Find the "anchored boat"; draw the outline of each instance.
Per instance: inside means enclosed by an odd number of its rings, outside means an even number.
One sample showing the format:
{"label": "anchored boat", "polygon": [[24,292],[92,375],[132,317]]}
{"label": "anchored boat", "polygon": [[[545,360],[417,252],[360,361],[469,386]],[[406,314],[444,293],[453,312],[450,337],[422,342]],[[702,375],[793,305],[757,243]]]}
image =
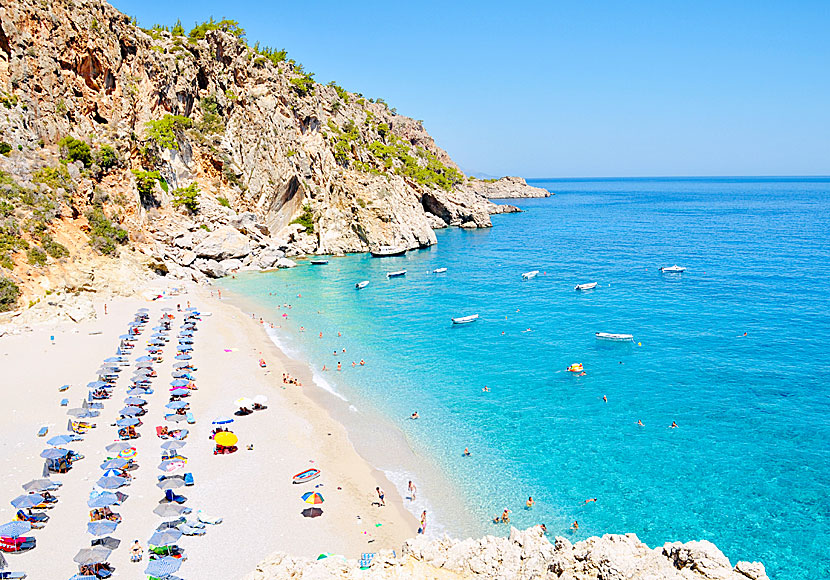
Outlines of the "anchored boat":
{"label": "anchored boat", "polygon": [[407,272],[407,270],[402,270],[398,271],[392,272],[387,273],[387,278],[397,277],[404,276]]}
{"label": "anchored boat", "polygon": [[616,341],[624,342],[633,340],[633,335],[629,334],[621,334],[609,333],[597,332],[595,334],[596,338],[601,340]]}
{"label": "anchored boat", "polygon": [[330,262],[326,259],[313,259],[309,262],[313,265],[326,265]]}
{"label": "anchored boat", "polygon": [[373,257],[385,257],[401,255],[405,254],[407,250],[406,248],[395,247],[391,246],[381,246],[374,250],[369,251]]}
{"label": "anchored boat", "polygon": [[575,288],[577,291],[594,289],[597,285],[596,281],[591,283],[581,284],[576,285]]}
{"label": "anchored boat", "polygon": [[355,284],[356,289],[361,289],[366,287],[369,283],[369,281],[362,281]]}
{"label": "anchored boat", "polygon": [[539,270],[534,270],[522,274],[522,279],[525,280],[529,280],[534,278],[539,274]]}
{"label": "anchored boat", "polygon": [[684,272],[686,268],[685,267],[681,267],[675,264],[674,266],[668,267],[662,267],[661,266],[660,271],[664,273],[680,273]]}
{"label": "anchored boat", "polygon": [[447,272],[447,268],[446,267],[442,267],[433,270],[433,273],[442,273]]}
{"label": "anchored boat", "polygon": [[479,318],[479,314],[477,314],[461,317],[452,318],[452,324],[464,324],[473,322]]}
{"label": "anchored boat", "polygon": [[312,468],[296,474],[293,478],[293,484],[299,484],[304,483],[312,480],[320,476],[321,473],[319,469]]}

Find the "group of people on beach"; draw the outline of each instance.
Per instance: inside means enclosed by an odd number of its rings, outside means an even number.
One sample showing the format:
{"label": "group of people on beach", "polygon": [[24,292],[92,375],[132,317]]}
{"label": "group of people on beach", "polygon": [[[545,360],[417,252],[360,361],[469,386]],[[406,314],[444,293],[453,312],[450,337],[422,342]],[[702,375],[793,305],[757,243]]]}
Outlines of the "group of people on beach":
{"label": "group of people on beach", "polygon": [[289,384],[293,385],[302,386],[302,383],[296,378],[287,373],[282,373],[282,380],[283,384]]}

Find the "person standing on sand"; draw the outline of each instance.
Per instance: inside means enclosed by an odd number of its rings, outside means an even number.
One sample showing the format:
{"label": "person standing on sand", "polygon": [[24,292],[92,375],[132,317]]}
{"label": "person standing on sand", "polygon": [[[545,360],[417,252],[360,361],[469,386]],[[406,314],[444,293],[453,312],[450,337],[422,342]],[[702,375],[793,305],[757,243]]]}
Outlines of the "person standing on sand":
{"label": "person standing on sand", "polygon": [[408,483],[408,490],[410,494],[410,500],[413,501],[416,499],[416,492],[417,490],[415,484],[410,480]]}
{"label": "person standing on sand", "polygon": [[376,486],[376,491],[379,498],[380,504],[381,506],[385,506],[385,495],[384,491],[380,488]]}
{"label": "person standing on sand", "polygon": [[421,526],[419,532],[421,534],[425,534],[426,523],[427,517],[427,513],[425,509],[421,514],[420,521]]}

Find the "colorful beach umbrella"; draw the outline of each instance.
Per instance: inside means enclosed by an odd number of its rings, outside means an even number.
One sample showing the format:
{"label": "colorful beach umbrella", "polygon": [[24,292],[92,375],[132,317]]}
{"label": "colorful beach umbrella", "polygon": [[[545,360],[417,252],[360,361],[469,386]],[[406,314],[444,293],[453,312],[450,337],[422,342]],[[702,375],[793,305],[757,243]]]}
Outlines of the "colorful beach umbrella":
{"label": "colorful beach umbrella", "polygon": [[171,472],[184,467],[186,464],[186,460],[180,459],[174,459],[172,460],[167,460],[163,461],[158,465],[158,469],[164,472]]}
{"label": "colorful beach umbrella", "polygon": [[126,459],[132,459],[137,456],[137,451],[135,448],[131,448],[119,452],[119,458]]}
{"label": "colorful beach umbrella", "polygon": [[102,474],[102,477],[124,477],[123,472],[123,470],[113,468],[109,468],[111,469],[104,470]]}
{"label": "colorful beach umbrella", "polygon": [[229,447],[235,445],[238,441],[238,437],[234,433],[228,432],[218,432],[214,437],[215,443],[224,447]]}
{"label": "colorful beach umbrella", "polygon": [[314,492],[308,492],[302,495],[302,500],[306,503],[316,505],[324,503],[324,498],[320,493]]}

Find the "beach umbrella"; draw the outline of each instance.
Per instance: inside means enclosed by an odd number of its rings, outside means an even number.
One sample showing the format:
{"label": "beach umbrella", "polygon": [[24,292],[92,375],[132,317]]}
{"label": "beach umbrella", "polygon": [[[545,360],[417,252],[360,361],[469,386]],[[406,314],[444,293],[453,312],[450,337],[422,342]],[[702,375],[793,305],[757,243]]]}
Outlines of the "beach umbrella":
{"label": "beach umbrella", "polygon": [[[158,339],[154,339],[148,342],[149,347],[156,347],[151,350],[158,350],[158,347],[162,347],[165,346],[165,342]],[[150,348],[147,349],[150,350]]]}
{"label": "beach umbrella", "polygon": [[107,537],[93,539],[90,544],[94,547],[99,546],[111,550],[117,549],[120,546],[121,540],[114,538],[110,536],[105,536]]}
{"label": "beach umbrella", "polygon": [[88,409],[80,408],[74,408],[67,411],[67,415],[77,418],[88,418],[95,417],[99,416],[99,412]]}
{"label": "beach umbrella", "polygon": [[188,402],[179,400],[177,401],[172,401],[164,406],[167,408],[173,410],[186,408],[189,404]]}
{"label": "beach umbrella", "polygon": [[115,489],[122,486],[127,484],[129,482],[126,478],[118,476],[105,476],[98,479],[96,483],[98,486],[104,489]]}
{"label": "beach umbrella", "polygon": [[174,309],[170,307],[165,307],[160,310],[163,312],[172,312]]}
{"label": "beach umbrella", "polygon": [[234,402],[235,405],[241,408],[245,408],[253,406],[253,401],[250,399],[246,397],[241,397],[243,398],[236,399]]}
{"label": "beach umbrella", "polygon": [[126,427],[135,426],[139,424],[140,420],[134,417],[126,417],[116,420],[115,425],[119,427]]}
{"label": "beach umbrella", "polygon": [[39,492],[47,490],[53,488],[56,484],[50,480],[46,478],[40,479],[34,479],[22,485],[23,489],[28,492]]}
{"label": "beach umbrella", "polygon": [[124,399],[124,404],[131,406],[139,406],[147,404],[147,400],[137,397],[129,396]]}
{"label": "beach umbrella", "polygon": [[165,490],[169,490],[178,489],[185,485],[183,480],[178,478],[168,478],[170,479],[165,479],[156,484],[160,489]]}
{"label": "beach umbrella", "polygon": [[149,361],[141,361],[136,363],[137,370],[134,372],[137,372],[145,370],[145,369],[152,370],[153,365],[153,361],[151,360],[147,360]]}
{"label": "beach umbrella", "polygon": [[169,529],[162,531],[158,531],[153,534],[148,541],[148,544],[155,546],[168,546],[173,544],[181,538],[182,532],[177,529]]}
{"label": "beach umbrella", "polygon": [[19,521],[14,521],[1,525],[0,526],[0,537],[17,538],[31,531],[31,525],[29,522]]}
{"label": "beach umbrella", "polygon": [[227,424],[232,423],[235,419],[224,416],[220,416],[213,421],[212,424],[217,425]]}
{"label": "beach umbrella", "polygon": [[266,396],[262,395],[258,395],[253,398],[253,401],[255,404],[264,405],[267,403],[268,399]]}
{"label": "beach umbrella", "polygon": [[121,340],[129,340],[133,339],[133,335],[129,334],[123,334],[118,337]]}
{"label": "beach umbrella", "polygon": [[120,416],[135,416],[141,414],[143,410],[139,407],[127,405],[118,412]]}
{"label": "beach umbrella", "polygon": [[177,350],[183,353],[187,353],[193,351],[193,347],[192,346],[184,345],[178,345]]}
{"label": "beach umbrella", "polygon": [[118,497],[113,492],[103,492],[89,499],[87,503],[88,507],[93,508],[97,508],[108,507],[119,503]]}
{"label": "beach umbrella", "polygon": [[180,370],[178,371],[173,371],[172,373],[172,377],[176,379],[181,378],[188,378],[188,380],[191,376],[189,372],[185,370]]}
{"label": "beach umbrella", "polygon": [[178,527],[186,522],[186,518],[182,516],[174,520],[163,522],[157,526],[156,531],[161,531],[169,529],[178,529]]}
{"label": "beach umbrella", "polygon": [[186,387],[189,383],[189,381],[184,379],[177,379],[170,382],[171,386],[176,387]]}
{"label": "beach umbrella", "polygon": [[306,503],[316,505],[321,504],[325,501],[323,497],[320,493],[314,492],[308,492],[302,495],[302,500]]}
{"label": "beach umbrella", "polygon": [[193,331],[191,330],[183,330],[178,333],[177,338],[193,337]]}
{"label": "beach umbrella", "polygon": [[164,472],[171,472],[181,468],[186,465],[186,461],[181,459],[172,459],[163,461],[158,465],[158,469]]}
{"label": "beach umbrella", "polygon": [[165,416],[165,420],[172,422],[180,422],[186,419],[186,415],[176,414],[170,414]]}
{"label": "beach umbrella", "polygon": [[104,388],[109,386],[109,384],[99,380],[96,380],[91,382],[87,384],[87,388],[95,390],[94,389]]}
{"label": "beach umbrella", "polygon": [[47,441],[47,444],[54,446],[64,445],[77,440],[75,436],[69,435],[58,435],[51,438]]}
{"label": "beach umbrella", "polygon": [[103,470],[102,477],[124,477],[123,470],[112,468]]}
{"label": "beach umbrella", "polygon": [[105,363],[121,363],[126,362],[120,356],[117,356],[113,357],[109,357],[105,359],[104,360]]}
{"label": "beach umbrella", "polygon": [[43,502],[44,498],[41,494],[25,494],[15,498],[10,502],[15,508],[22,509],[26,509],[31,508]]}
{"label": "beach umbrella", "polygon": [[304,517],[312,518],[319,517],[323,515],[323,510],[319,508],[314,507],[310,508],[303,509],[301,513]]}
{"label": "beach umbrella", "polygon": [[234,446],[238,441],[238,437],[234,434],[230,432],[219,432],[214,436],[214,440],[216,444],[226,447]]}
{"label": "beach umbrella", "polygon": [[184,362],[176,362],[178,363],[174,363],[173,367],[176,369],[188,368],[192,368],[192,363]]}
{"label": "beach umbrella", "polygon": [[138,309],[137,312],[149,312],[149,308],[145,307],[142,307]]}
{"label": "beach umbrella", "polygon": [[60,448],[50,448],[42,451],[40,455],[42,458],[49,459],[58,459],[67,456],[70,452],[69,450]]}
{"label": "beach umbrella", "polygon": [[103,470],[119,469],[123,469],[129,465],[129,461],[118,458],[114,458],[106,461],[99,466]]}
{"label": "beach umbrella", "polygon": [[102,536],[110,534],[116,529],[118,523],[110,520],[98,520],[100,521],[88,522],[87,525],[87,531],[94,536]]}
{"label": "beach umbrella", "polygon": [[156,515],[163,517],[176,517],[180,516],[184,513],[187,508],[183,506],[173,503],[165,503],[157,506],[153,511]]}
{"label": "beach umbrella", "polygon": [[131,448],[119,452],[118,456],[122,459],[130,459],[134,458],[137,454],[137,450],[135,448]]}
{"label": "beach umbrella", "polygon": [[135,386],[127,391],[127,394],[135,396],[140,395],[146,395],[151,392],[145,387],[139,386]]}
{"label": "beach umbrella", "polygon": [[95,547],[97,548],[83,549],[80,550],[73,559],[73,561],[81,565],[102,563],[107,561],[111,553],[111,550],[101,547]]}
{"label": "beach umbrella", "polygon": [[174,396],[188,396],[190,393],[189,389],[185,388],[177,387],[178,388],[171,389],[170,394]]}
{"label": "beach umbrella", "polygon": [[187,354],[179,354],[181,355],[176,355],[175,359],[177,360],[184,361],[191,360],[191,355]]}
{"label": "beach umbrella", "polygon": [[123,441],[119,441],[106,446],[105,448],[107,451],[115,453],[128,449],[132,448],[131,444]]}
{"label": "beach umbrella", "polygon": [[168,556],[158,559],[150,561],[145,570],[145,574],[157,578],[163,578],[172,574],[179,570],[182,560]]}
{"label": "beach umbrella", "polygon": [[136,360],[137,363],[148,362],[152,362],[152,361],[151,357],[144,355],[145,356],[138,357]]}
{"label": "beach umbrella", "polygon": [[187,445],[185,441],[170,440],[162,443],[160,447],[164,450],[176,450],[181,448]]}
{"label": "beach umbrella", "polygon": [[154,371],[152,367],[152,363],[138,363],[138,367],[133,373],[133,377],[152,375]]}
{"label": "beach umbrella", "polygon": [[192,337],[185,336],[183,337],[179,337],[179,341],[178,339],[179,344],[193,344],[193,342],[194,342]]}

